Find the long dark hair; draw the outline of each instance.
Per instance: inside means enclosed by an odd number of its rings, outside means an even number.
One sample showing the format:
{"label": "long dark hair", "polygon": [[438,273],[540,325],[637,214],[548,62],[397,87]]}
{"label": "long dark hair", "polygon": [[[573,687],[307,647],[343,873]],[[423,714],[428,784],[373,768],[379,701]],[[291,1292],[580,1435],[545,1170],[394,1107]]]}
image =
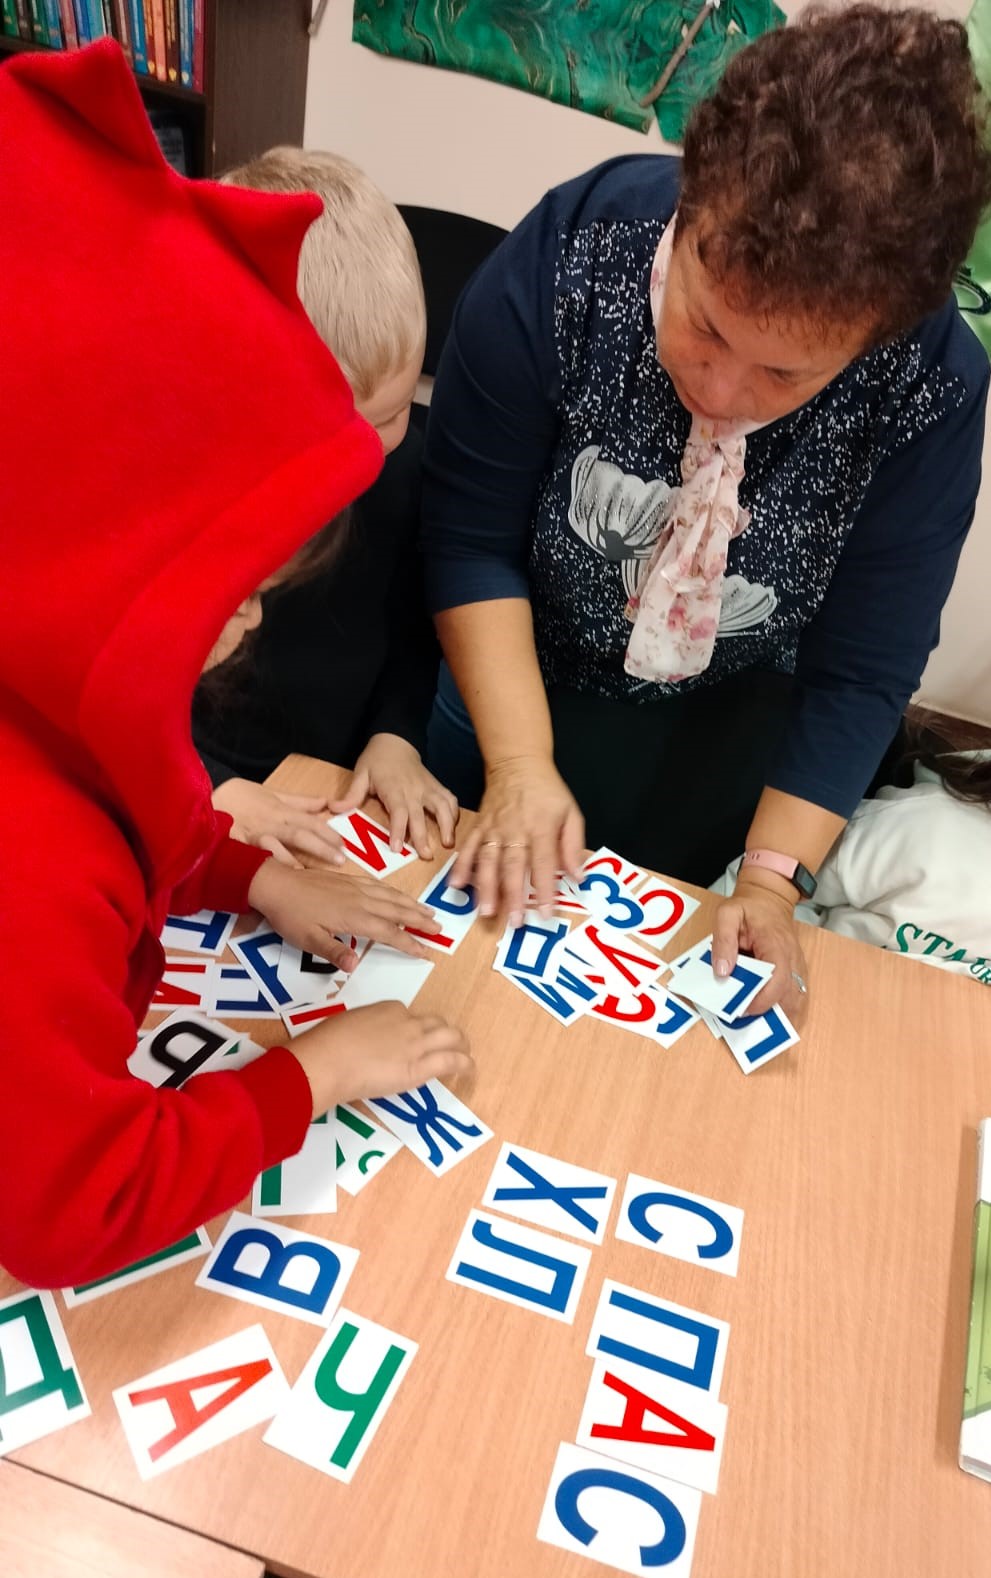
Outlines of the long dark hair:
{"label": "long dark hair", "polygon": [[[991,753],[987,729],[964,721],[940,719],[936,725],[923,714],[917,714],[908,724],[907,751],[903,759],[906,764],[917,762],[937,773],[950,796],[962,802],[979,805],[991,811]],[[983,748],[988,751],[982,760],[961,753]]]}

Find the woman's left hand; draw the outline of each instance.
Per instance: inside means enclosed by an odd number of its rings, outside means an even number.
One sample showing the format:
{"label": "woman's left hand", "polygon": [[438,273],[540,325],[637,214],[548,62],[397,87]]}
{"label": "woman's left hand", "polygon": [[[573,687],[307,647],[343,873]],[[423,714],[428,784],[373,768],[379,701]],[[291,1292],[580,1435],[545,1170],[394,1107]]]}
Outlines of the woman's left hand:
{"label": "woman's left hand", "polygon": [[421,859],[433,859],[434,847],[428,829],[427,816],[434,820],[443,848],[452,849],[459,812],[458,801],[424,766],[417,751],[409,742],[396,735],[382,732],[373,736],[357,759],[352,780],[345,794],[331,803],[334,813],[346,812],[360,806],[372,794],[380,801],[388,814],[391,848],[398,850],[408,838]]}
{"label": "woman's left hand", "polygon": [[739,880],[734,895],[719,904],[713,929],[712,958],[716,975],[728,975],[734,967],[739,953],[744,952],[775,966],[774,974],[748,1010],[748,1015],[759,1015],[779,1004],[791,1020],[796,1022],[804,1018],[809,999],[800,989],[796,976],[804,983],[808,983],[808,966],[799,941],[793,906],[787,899],[765,887]]}

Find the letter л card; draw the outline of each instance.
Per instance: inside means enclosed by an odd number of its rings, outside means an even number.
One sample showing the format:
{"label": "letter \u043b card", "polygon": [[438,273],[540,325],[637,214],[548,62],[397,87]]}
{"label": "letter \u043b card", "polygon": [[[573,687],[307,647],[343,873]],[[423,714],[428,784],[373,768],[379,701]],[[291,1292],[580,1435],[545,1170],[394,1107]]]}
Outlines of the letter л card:
{"label": "letter \u043b card", "polygon": [[775,1005],[762,1016],[741,1017],[731,1022],[720,1021],[721,1033],[732,1055],[744,1073],[752,1072],[796,1044],[801,1038],[781,1008]]}
{"label": "letter \u043b card", "polygon": [[560,1444],[537,1532],[537,1539],[641,1578],[689,1578],[701,1499],[700,1491],[619,1463],[569,1443]]}
{"label": "letter \u043b card", "polygon": [[730,1327],[725,1322],[607,1278],[603,1283],[586,1350],[590,1357],[610,1361],[618,1358],[641,1368],[652,1377],[666,1376],[718,1397],[725,1363]]}
{"label": "letter \u043b card", "polygon": [[196,1286],[239,1299],[262,1309],[296,1317],[313,1325],[328,1327],[360,1255],[357,1250],[269,1220],[261,1221],[234,1211],[196,1281]]}
{"label": "letter \u043b card", "polygon": [[336,1185],[351,1195],[358,1194],[372,1176],[382,1169],[388,1160],[404,1149],[401,1140],[350,1105],[342,1104],[336,1107],[334,1126],[336,1149]]}
{"label": "letter \u043b card", "polygon": [[441,1176],[491,1138],[493,1133],[476,1115],[438,1080],[432,1080],[415,1090],[389,1098],[373,1098],[365,1103],[384,1126],[436,1176]]}
{"label": "letter \u043b card", "polygon": [[252,1211],[258,1217],[276,1217],[333,1213],[337,1208],[336,1181],[336,1142],[333,1122],[327,1113],[309,1124],[300,1151],[266,1169],[256,1178],[252,1193]]}
{"label": "letter \u043b card", "polygon": [[51,1291],[27,1291],[0,1300],[0,1457],[90,1415],[91,1410]]}
{"label": "letter \u043b card", "polygon": [[365,1318],[342,1308],[305,1366],[290,1395],[265,1434],[265,1443],[345,1483],[351,1480],[394,1397],[416,1353],[417,1344]]}
{"label": "letter \u043b card", "polygon": [[615,1179],[567,1162],[504,1142],[487,1185],[482,1205],[552,1232],[559,1232],[589,1244],[602,1244],[616,1186]]}
{"label": "letter \u043b card", "polygon": [[464,1228],[445,1277],[449,1281],[568,1324],[573,1322],[591,1257],[591,1249],[473,1209]]}
{"label": "letter \u043b card", "polygon": [[709,1494],[716,1494],[726,1424],[727,1406],[698,1389],[658,1375],[652,1376],[639,1367],[616,1360],[595,1362],[576,1438],[577,1444],[612,1457],[635,1468],[689,1485]]}
{"label": "letter \u043b card", "polygon": [[734,1019],[745,1013],[746,1009],[773,974],[773,966],[766,962],[741,956],[731,974],[724,978],[716,977],[712,969],[711,936],[708,936],[672,963],[673,975],[669,984],[673,991],[725,1019]]}
{"label": "letter \u043b card", "polygon": [[148,1480],[271,1418],[289,1395],[288,1386],[263,1328],[256,1324],[114,1390],[113,1399],[141,1479]]}
{"label": "letter \u043b card", "polygon": [[706,1266],[731,1276],[737,1276],[744,1215],[743,1209],[631,1173],[627,1180],[615,1233],[616,1238],[700,1266]]}
{"label": "letter \u043b card", "polygon": [[398,852],[390,849],[390,832],[359,809],[329,817],[328,825],[341,836],[345,855],[365,871],[379,878],[392,874],[418,859],[415,850],[404,844]]}

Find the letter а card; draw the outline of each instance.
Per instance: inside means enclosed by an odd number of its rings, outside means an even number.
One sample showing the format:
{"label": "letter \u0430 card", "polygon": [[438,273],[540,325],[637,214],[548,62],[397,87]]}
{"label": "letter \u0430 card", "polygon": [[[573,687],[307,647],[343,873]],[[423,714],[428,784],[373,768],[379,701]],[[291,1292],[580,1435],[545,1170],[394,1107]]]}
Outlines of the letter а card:
{"label": "letter \u0430 card", "polygon": [[91,1411],[51,1291],[25,1291],[0,1300],[0,1457],[87,1416]]}
{"label": "letter \u0430 card", "polygon": [[632,1173],[627,1180],[615,1233],[616,1238],[696,1265],[707,1266],[731,1276],[737,1275],[744,1214],[742,1209],[673,1187]]}
{"label": "letter \u0430 card", "polygon": [[315,1349],[286,1401],[263,1438],[265,1443],[345,1483],[351,1480],[394,1397],[416,1353],[417,1344],[369,1320],[341,1308],[333,1324]]}
{"label": "letter \u0430 card", "polygon": [[504,1142],[483,1197],[482,1205],[553,1232],[560,1232],[589,1244],[602,1244],[616,1186],[616,1179],[521,1147]]}
{"label": "letter \u0430 card", "polygon": [[537,1532],[537,1539],[640,1578],[652,1578],[661,1571],[665,1578],[689,1578],[701,1499],[700,1491],[614,1461],[570,1443],[560,1444]]}
{"label": "letter \u0430 card", "polygon": [[287,1398],[290,1390],[262,1326],[255,1325],[173,1362],[114,1391],[112,1396],[141,1479],[148,1480],[271,1418]]}
{"label": "letter \u0430 card", "polygon": [[196,1286],[223,1294],[276,1313],[293,1316],[321,1327],[329,1326],[359,1257],[357,1250],[271,1221],[260,1221],[234,1211],[196,1281]]}
{"label": "letter \u0430 card", "polygon": [[727,1406],[698,1389],[617,1360],[595,1362],[576,1438],[577,1444],[653,1474],[658,1474],[710,1494],[716,1494],[727,1418]]}

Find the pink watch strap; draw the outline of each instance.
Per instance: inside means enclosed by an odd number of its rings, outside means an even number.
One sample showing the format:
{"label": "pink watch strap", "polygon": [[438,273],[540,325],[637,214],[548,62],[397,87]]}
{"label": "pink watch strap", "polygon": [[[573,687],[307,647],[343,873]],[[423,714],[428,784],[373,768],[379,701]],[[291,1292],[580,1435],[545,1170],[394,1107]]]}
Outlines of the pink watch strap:
{"label": "pink watch strap", "polygon": [[799,862],[796,858],[787,856],[777,852],[765,849],[747,850],[743,858],[742,867],[757,866],[775,872],[791,882],[794,878]]}

